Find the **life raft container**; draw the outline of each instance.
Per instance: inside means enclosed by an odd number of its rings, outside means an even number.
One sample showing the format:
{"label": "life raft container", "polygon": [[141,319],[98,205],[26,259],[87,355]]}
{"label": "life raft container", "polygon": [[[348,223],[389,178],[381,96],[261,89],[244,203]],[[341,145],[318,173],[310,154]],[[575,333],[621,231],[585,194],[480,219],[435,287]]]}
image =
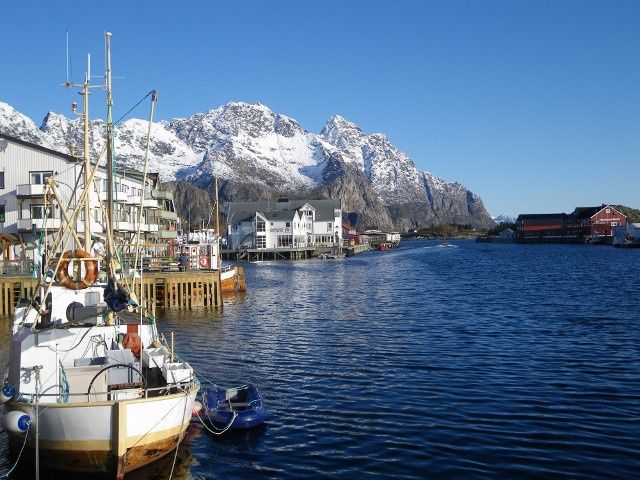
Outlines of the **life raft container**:
{"label": "life raft container", "polygon": [[57,277],[60,283],[66,287],[73,290],[79,290],[84,289],[93,284],[97,278],[97,260],[86,260],[82,262],[85,264],[85,276],[80,280],[73,280],[68,273],[68,267],[71,259],[91,258],[91,254],[83,250],[79,250],[65,251],[57,273]]}

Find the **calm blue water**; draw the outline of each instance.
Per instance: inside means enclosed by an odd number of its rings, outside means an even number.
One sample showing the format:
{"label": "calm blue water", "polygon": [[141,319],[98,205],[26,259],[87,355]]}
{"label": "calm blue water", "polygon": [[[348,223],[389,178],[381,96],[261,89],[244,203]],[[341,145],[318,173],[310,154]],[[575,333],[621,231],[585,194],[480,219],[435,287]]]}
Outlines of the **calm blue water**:
{"label": "calm blue water", "polygon": [[[640,471],[640,252],[600,246],[481,244],[459,240],[454,248],[440,248],[437,242],[406,242],[400,250],[364,254],[340,261],[272,262],[245,266],[249,292],[225,305],[222,315],[198,311],[166,314],[158,326],[175,332],[178,351],[206,377],[227,387],[252,381],[261,387],[271,416],[264,427],[252,432],[215,437],[193,425],[187,443],[181,448],[174,478],[246,479],[251,478],[490,478],[638,478]],[[168,478],[172,459],[138,473],[131,478]],[[0,340],[6,352],[6,334]]]}

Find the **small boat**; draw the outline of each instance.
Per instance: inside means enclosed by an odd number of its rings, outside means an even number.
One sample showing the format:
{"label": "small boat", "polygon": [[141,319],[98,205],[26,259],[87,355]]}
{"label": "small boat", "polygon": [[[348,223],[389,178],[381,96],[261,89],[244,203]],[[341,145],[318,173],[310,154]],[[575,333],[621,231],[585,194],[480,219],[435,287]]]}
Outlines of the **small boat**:
{"label": "small boat", "polygon": [[221,289],[222,293],[227,293],[246,292],[246,282],[243,268],[235,266],[223,266],[221,270]]}
{"label": "small boat", "polygon": [[378,250],[382,251],[386,251],[389,250],[389,246],[386,244],[381,244],[378,248]]}
{"label": "small boat", "polygon": [[219,430],[224,430],[228,429],[239,430],[253,428],[263,423],[267,416],[262,397],[255,385],[247,385],[238,388],[226,389],[216,386],[203,389],[202,400],[204,415],[204,420],[209,422],[213,427]]}
{"label": "small boat", "polygon": [[318,255],[318,258],[323,260],[328,259],[342,259],[346,257],[345,253],[336,252],[334,253],[322,253]]}

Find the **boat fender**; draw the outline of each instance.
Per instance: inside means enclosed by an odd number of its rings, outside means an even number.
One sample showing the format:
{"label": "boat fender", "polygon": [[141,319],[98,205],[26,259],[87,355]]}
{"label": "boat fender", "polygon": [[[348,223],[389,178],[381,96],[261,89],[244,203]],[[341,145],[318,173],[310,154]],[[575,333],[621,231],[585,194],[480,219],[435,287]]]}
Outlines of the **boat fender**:
{"label": "boat fender", "polygon": [[15,389],[13,386],[9,385],[5,385],[0,393],[0,405],[8,402],[9,401],[14,397],[15,393]]}
{"label": "boat fender", "polygon": [[24,412],[18,410],[14,410],[7,413],[3,419],[3,427],[5,431],[13,433],[22,433],[27,431],[31,423],[31,419],[29,415]]}

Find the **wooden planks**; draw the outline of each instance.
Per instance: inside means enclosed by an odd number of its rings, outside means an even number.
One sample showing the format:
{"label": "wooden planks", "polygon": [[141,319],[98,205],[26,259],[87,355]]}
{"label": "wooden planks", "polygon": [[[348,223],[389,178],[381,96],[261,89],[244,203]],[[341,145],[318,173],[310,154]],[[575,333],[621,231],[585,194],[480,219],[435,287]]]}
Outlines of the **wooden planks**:
{"label": "wooden planks", "polygon": [[33,290],[38,281],[35,279],[20,277],[10,277],[0,277],[0,316],[9,316],[13,314],[17,302],[22,298],[30,298]]}
{"label": "wooden planks", "polygon": [[[144,272],[141,284],[137,279],[135,290],[136,297],[145,303],[154,315],[157,308],[189,309],[195,307],[201,307],[222,308],[223,304],[221,290],[220,273],[216,271],[189,271],[187,272]],[[33,289],[37,283],[37,279],[26,279],[22,277],[0,277],[0,316],[9,316],[13,314],[15,306],[20,298],[30,298]]]}

